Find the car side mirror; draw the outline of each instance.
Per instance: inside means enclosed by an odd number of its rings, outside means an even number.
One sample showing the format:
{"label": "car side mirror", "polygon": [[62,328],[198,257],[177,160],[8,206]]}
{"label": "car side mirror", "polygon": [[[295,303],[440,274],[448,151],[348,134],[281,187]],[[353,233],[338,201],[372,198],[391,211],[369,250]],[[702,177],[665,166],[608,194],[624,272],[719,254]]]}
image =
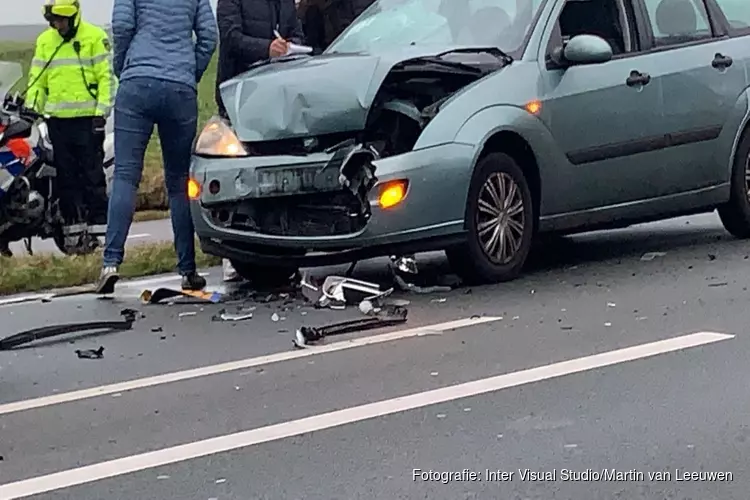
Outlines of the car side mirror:
{"label": "car side mirror", "polygon": [[612,49],[609,43],[601,37],[593,35],[582,34],[573,37],[562,47],[558,47],[553,50],[550,55],[550,59],[554,66],[560,68],[564,68],[572,66],[596,64],[607,62],[612,59],[613,55]]}

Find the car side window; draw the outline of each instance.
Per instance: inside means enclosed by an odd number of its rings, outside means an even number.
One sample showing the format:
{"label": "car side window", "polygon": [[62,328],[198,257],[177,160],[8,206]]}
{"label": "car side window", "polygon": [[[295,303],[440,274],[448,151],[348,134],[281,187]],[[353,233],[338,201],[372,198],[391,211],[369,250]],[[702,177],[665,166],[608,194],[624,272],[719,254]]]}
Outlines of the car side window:
{"label": "car side window", "polygon": [[720,7],[726,18],[733,33],[738,34],[745,34],[750,35],[750,1],[746,0],[714,0],[716,4]]}
{"label": "car side window", "polygon": [[637,51],[636,42],[635,23],[629,0],[566,0],[554,30],[550,45],[566,44],[573,36],[585,34],[599,36],[609,43],[615,57]]}
{"label": "car side window", "polygon": [[654,47],[665,47],[684,44],[707,39],[711,39],[713,35],[706,7],[703,0],[644,0],[648,13],[653,36]]}

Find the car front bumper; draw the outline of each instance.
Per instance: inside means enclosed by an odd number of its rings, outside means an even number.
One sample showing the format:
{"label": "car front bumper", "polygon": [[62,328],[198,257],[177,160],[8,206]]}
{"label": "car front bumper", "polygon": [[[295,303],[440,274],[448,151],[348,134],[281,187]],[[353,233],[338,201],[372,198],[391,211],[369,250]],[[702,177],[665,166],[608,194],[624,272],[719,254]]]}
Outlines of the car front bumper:
{"label": "car front bumper", "polygon": [[[474,146],[450,143],[377,160],[374,164],[377,184],[368,192],[371,215],[365,223],[354,231],[328,235],[307,236],[280,234],[231,227],[220,219],[218,209],[232,209],[246,203],[262,199],[280,203],[291,202],[305,194],[292,182],[275,190],[264,184],[260,171],[322,165],[331,157],[323,153],[301,156],[262,156],[235,158],[207,158],[194,156],[191,165],[191,177],[202,185],[200,198],[191,202],[191,210],[196,232],[204,251],[222,257],[246,261],[274,263],[295,261],[297,265],[319,265],[356,260],[405,251],[417,252],[443,248],[463,238],[466,200],[475,152]],[[405,198],[397,205],[384,209],[378,203],[379,191],[387,182],[408,179],[408,188]],[[326,179],[316,179],[316,184],[338,182],[330,176]],[[207,187],[213,182],[221,187],[213,195]]]}

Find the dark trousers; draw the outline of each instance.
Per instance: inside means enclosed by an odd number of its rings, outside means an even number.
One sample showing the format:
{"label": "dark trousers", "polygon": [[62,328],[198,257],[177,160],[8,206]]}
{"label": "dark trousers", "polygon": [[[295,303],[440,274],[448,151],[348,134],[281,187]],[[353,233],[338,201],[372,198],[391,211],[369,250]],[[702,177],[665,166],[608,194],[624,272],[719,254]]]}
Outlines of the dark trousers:
{"label": "dark trousers", "polygon": [[196,90],[186,85],[152,78],[139,77],[122,81],[118,90],[114,109],[115,125],[115,161],[104,255],[104,267],[118,266],[123,262],[125,245],[135,211],[138,187],[142,176],[145,152],[155,126],[158,130],[162,150],[165,178],[179,270],[183,275],[195,272],[195,237],[187,191],[192,145],[196,133],[198,113],[197,96]]}
{"label": "dark trousers", "polygon": [[87,223],[92,224],[105,224],[108,204],[105,175],[103,170],[102,143],[101,135],[94,132],[93,117],[83,117],[81,118],[50,118],[47,122],[49,136],[53,146],[54,162],[57,172],[56,184],[62,215],[67,224]]}

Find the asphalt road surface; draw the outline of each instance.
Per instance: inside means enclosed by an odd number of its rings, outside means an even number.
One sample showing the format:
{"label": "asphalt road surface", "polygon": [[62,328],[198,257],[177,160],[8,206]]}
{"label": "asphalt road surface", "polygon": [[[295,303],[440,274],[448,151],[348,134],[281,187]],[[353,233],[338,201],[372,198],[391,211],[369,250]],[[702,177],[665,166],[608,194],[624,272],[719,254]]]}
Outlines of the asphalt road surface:
{"label": "asphalt road surface", "polygon": [[[253,319],[235,323],[210,321],[222,305],[141,306],[135,299],[142,288],[158,286],[163,278],[123,285],[112,302],[82,297],[0,307],[0,329],[5,334],[56,322],[116,318],[123,307],[137,307],[145,315],[131,331],[88,337],[70,337],[0,354],[0,498],[93,500],[406,499],[541,499],[548,500],[655,499],[747,500],[750,489],[750,400],[747,395],[749,341],[746,337],[750,244],[730,239],[712,215],[548,242],[539,250],[526,277],[510,283],[430,295],[397,294],[410,302],[406,325],[331,338],[315,349],[293,350],[291,332],[303,325],[320,325],[362,316],[355,306],[344,311],[317,310],[297,304],[257,303]],[[420,261],[424,276],[447,272],[445,260],[429,255]],[[361,266],[357,278],[384,280],[382,262]],[[74,350],[105,347],[103,359],[78,359]],[[213,286],[219,271],[209,271]]]}
{"label": "asphalt road surface", "polygon": [[[135,223],[132,225],[127,242],[128,245],[136,245],[146,243],[150,243],[168,240],[172,239],[172,230],[171,223],[169,219]],[[61,252],[57,248],[51,239],[43,240],[35,237],[32,241],[32,249],[35,254],[50,253],[61,255]],[[26,255],[26,250],[23,242],[16,242],[10,245],[10,248],[16,256]],[[103,243],[103,237],[101,239]]]}

